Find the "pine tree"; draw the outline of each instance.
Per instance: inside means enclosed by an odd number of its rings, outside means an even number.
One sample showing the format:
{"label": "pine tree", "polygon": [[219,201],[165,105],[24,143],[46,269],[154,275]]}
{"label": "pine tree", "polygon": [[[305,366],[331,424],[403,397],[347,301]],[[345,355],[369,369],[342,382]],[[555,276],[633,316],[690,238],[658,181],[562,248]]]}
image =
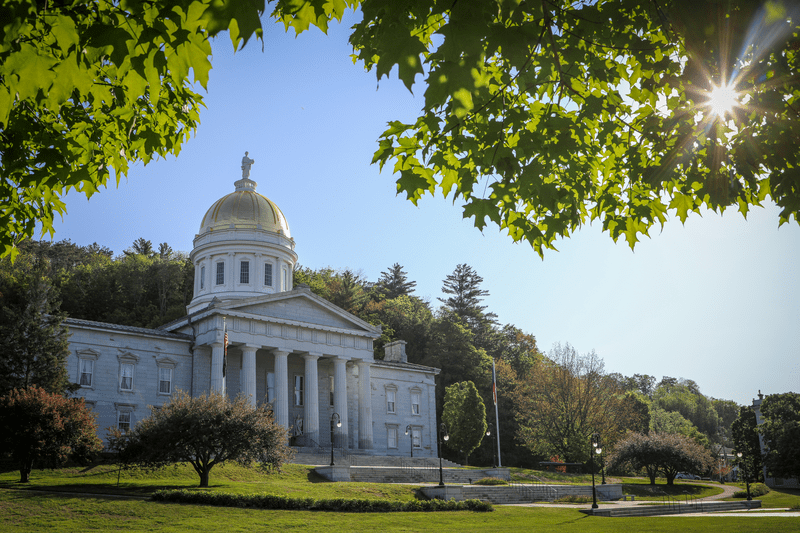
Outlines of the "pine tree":
{"label": "pine tree", "polygon": [[451,275],[447,275],[442,288],[443,293],[453,295],[446,299],[438,298],[446,307],[466,322],[476,334],[481,329],[481,325],[487,323],[494,324],[497,315],[493,313],[485,313],[486,306],[481,304],[484,297],[489,296],[489,291],[479,288],[484,279],[470,266],[466,264],[459,264]]}
{"label": "pine tree", "polygon": [[21,255],[12,267],[9,259],[4,259],[0,265],[0,334],[0,394],[4,394],[13,389],[29,389],[37,385],[49,392],[62,393],[72,390],[78,385],[70,384],[65,361],[70,353],[68,343],[68,329],[61,324],[65,316],[57,311],[56,292],[46,274],[49,268],[46,259]]}
{"label": "pine tree", "polygon": [[403,295],[411,295],[414,291],[416,285],[416,281],[408,281],[407,274],[399,263],[394,263],[387,272],[382,272],[380,278],[377,283],[377,288],[381,295],[385,299],[393,299]]}

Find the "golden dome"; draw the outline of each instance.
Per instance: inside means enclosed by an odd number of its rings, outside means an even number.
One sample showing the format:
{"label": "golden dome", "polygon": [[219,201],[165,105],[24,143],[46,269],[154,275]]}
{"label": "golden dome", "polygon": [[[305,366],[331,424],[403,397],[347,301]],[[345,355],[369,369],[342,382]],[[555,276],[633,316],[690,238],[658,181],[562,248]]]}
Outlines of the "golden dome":
{"label": "golden dome", "polygon": [[291,238],[289,227],[285,217],[277,205],[267,198],[255,191],[257,183],[249,179],[245,178],[235,182],[236,191],[221,198],[210,207],[203,218],[200,229],[200,234],[210,231],[235,228],[240,229],[259,229],[276,233],[282,232],[287,238]]}

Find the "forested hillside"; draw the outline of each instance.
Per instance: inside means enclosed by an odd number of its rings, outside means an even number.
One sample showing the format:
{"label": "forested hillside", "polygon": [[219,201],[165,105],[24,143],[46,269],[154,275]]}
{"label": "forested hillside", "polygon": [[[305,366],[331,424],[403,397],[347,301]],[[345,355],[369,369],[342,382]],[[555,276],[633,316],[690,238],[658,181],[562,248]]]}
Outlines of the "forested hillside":
{"label": "forested hillside", "polygon": [[[696,381],[665,376],[660,380],[646,374],[625,375],[606,372],[602,358],[593,351],[582,355],[568,344],[557,344],[545,353],[538,348],[535,336],[510,324],[503,324],[483,302],[489,291],[482,288],[483,278],[468,264],[460,264],[443,278],[442,295],[435,304],[414,294],[416,283],[397,262],[372,281],[352,269],[296,267],[294,285],[307,284],[313,292],[369,323],[382,326],[383,335],[375,344],[375,357],[382,360],[384,344],[399,339],[407,342],[408,361],[441,369],[437,383],[437,410],[443,413],[445,388],[456,383],[472,381],[483,400],[491,439],[485,438],[469,458],[471,464],[490,464],[493,456],[492,442],[496,430],[492,390],[492,360],[496,366],[502,464],[531,466],[554,457],[571,462],[588,460],[588,437],[598,430],[609,447],[630,431],[683,434],[712,449],[730,443],[730,427],[740,412],[737,403],[703,396]],[[60,301],[60,310],[70,317],[142,327],[156,327],[182,316],[193,295],[193,268],[186,253],[174,252],[166,242],[156,247],[141,237],[118,256],[102,245],[79,246],[70,242],[25,241],[15,263],[1,259],[0,292],[14,282],[13,270],[30,263],[24,259],[41,258],[52,289],[50,298]],[[444,450],[446,457],[462,461],[465,454],[453,446]]]}

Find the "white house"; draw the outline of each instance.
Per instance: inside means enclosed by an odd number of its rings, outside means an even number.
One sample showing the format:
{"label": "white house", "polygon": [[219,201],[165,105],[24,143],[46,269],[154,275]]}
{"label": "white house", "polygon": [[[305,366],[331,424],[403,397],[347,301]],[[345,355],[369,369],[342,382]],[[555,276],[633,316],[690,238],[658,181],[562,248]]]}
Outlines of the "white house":
{"label": "white house", "polygon": [[285,216],[273,202],[256,192],[257,183],[249,179],[249,160],[245,155],[242,179],[235,182],[235,191],[215,202],[204,215],[190,257],[195,266],[194,296],[184,317],[154,330],[72,319],[65,321],[71,332],[68,366],[71,378],[82,386],[79,392],[98,414],[100,427],[128,428],[150,414],[150,407],[166,404],[179,388],[195,396],[214,390],[234,397],[242,393],[254,404],[271,403],[277,422],[289,429],[292,445],[313,447],[331,446],[331,420],[338,417],[342,427],[335,427],[334,446],[355,452],[379,455],[407,455],[414,446],[414,456],[437,456],[434,377],[440,370],[407,362],[403,340],[387,345],[385,360],[374,360],[373,345],[381,330],[319,297],[304,286],[293,288],[292,273],[298,258]]}

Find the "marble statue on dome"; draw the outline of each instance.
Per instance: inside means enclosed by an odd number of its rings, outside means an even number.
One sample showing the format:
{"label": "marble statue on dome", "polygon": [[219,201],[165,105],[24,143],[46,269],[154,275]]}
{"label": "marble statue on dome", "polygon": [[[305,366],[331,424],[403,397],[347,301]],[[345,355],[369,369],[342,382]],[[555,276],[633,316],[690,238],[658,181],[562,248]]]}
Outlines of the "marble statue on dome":
{"label": "marble statue on dome", "polygon": [[249,178],[251,165],[256,161],[248,157],[249,152],[246,151],[244,156],[242,160],[242,178]]}

